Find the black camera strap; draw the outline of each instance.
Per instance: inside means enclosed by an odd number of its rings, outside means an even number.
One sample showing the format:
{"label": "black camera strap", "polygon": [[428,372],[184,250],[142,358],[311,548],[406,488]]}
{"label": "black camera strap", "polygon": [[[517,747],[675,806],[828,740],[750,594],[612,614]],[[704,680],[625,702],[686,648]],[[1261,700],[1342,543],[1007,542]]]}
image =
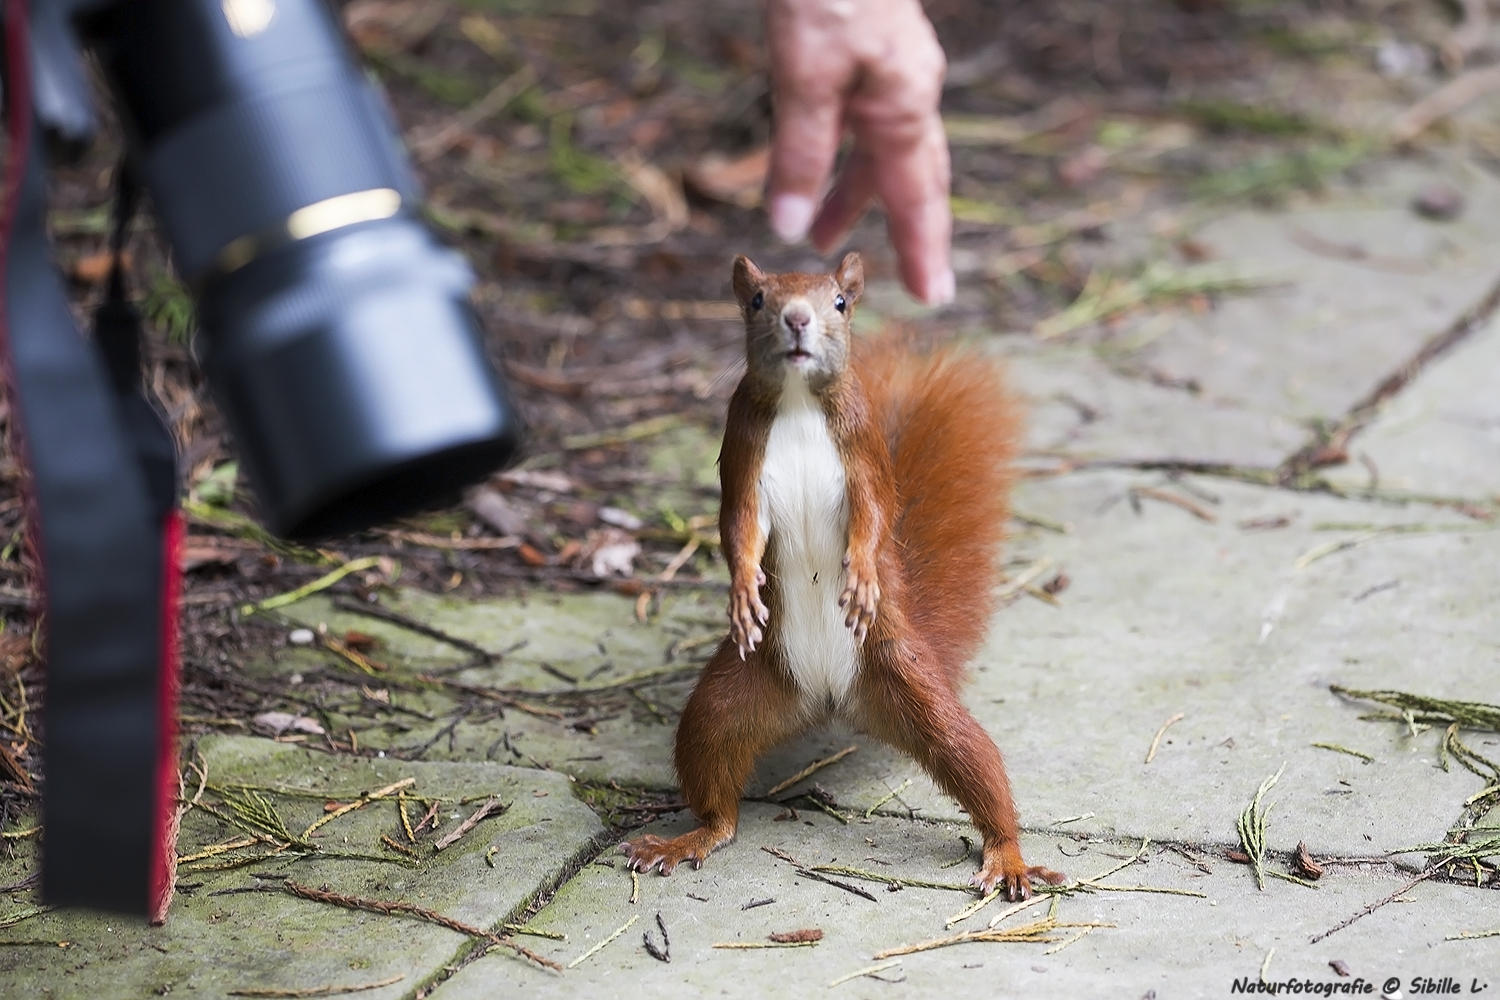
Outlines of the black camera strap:
{"label": "black camera strap", "polygon": [[10,139],[3,230],[3,335],[0,345],[17,454],[29,468],[28,521],[41,560],[47,689],[44,709],[43,892],[47,902],[161,916],[175,871],[169,834],[178,793],[175,743],[175,545],[181,529],[171,507],[176,475],[162,475],[171,442],[139,389],[139,317],[124,299],[123,275],[96,317],[97,348],[80,335],[71,317],[63,282],[50,257],[47,237],[43,142],[33,123],[26,0],[5,0],[6,106]]}

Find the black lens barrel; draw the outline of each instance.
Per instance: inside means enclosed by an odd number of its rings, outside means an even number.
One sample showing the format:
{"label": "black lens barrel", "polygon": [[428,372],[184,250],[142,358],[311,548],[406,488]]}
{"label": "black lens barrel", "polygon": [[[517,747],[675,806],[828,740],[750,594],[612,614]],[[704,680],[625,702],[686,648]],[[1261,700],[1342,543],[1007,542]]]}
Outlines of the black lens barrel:
{"label": "black lens barrel", "polygon": [[503,463],[519,444],[519,419],[484,351],[481,330],[468,298],[473,275],[460,257],[438,244],[414,215],[417,186],[381,97],[356,67],[334,14],[321,0],[124,0],[89,24],[89,38],[119,96],[131,148],[173,250],[175,266],[196,289],[199,309],[199,351],[271,529],[290,538],[311,538],[350,531],[442,501]]}

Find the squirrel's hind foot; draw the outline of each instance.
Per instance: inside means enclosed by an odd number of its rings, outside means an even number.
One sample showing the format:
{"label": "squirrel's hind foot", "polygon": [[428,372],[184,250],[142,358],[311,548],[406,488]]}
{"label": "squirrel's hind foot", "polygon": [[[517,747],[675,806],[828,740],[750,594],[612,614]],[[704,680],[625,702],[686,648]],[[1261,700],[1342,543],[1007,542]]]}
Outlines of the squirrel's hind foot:
{"label": "squirrel's hind foot", "polygon": [[984,866],[970,881],[987,895],[998,886],[1003,886],[1006,898],[1011,901],[1020,901],[1030,898],[1032,894],[1032,880],[1038,880],[1055,886],[1066,881],[1066,876],[1041,866],[1027,866],[1021,856],[1018,848],[1013,843],[994,851],[986,849]]}
{"label": "squirrel's hind foot", "polygon": [[658,868],[663,876],[670,875],[677,866],[685,861],[691,862],[696,870],[701,868],[705,859],[715,849],[732,839],[733,834],[723,835],[713,832],[704,826],[688,833],[670,839],[647,834],[621,845],[628,857],[627,868],[642,873],[648,873],[654,868]]}

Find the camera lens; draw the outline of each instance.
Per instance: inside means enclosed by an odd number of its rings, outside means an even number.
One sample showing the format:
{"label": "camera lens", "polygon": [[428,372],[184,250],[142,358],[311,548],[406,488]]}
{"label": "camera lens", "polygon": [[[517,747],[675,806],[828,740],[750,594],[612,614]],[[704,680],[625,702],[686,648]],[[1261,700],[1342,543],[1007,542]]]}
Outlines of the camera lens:
{"label": "camera lens", "polygon": [[399,217],[349,227],[289,244],[218,281],[199,298],[200,359],[226,415],[270,528],[285,537],[307,539],[347,532],[445,500],[503,463],[516,447],[519,429],[505,395],[484,354],[478,323],[467,297],[472,278],[466,264],[413,220]]}
{"label": "camera lens", "polygon": [[267,523],[276,533],[299,540],[343,533],[441,502],[503,463],[518,446],[520,421],[485,353],[478,320],[467,298],[474,277],[460,257],[441,246],[411,213],[417,188],[382,100],[351,60],[335,15],[319,0],[127,0],[91,16],[84,31],[119,96],[130,150],[173,251],[174,265],[197,293],[200,331],[198,350],[216,399],[227,417]]}

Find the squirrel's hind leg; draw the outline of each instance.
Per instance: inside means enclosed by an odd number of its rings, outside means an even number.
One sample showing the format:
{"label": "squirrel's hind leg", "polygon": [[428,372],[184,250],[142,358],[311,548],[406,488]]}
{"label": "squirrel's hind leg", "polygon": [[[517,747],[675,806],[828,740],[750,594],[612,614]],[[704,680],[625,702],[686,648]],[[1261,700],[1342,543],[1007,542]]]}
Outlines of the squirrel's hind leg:
{"label": "squirrel's hind leg", "polygon": [[1041,866],[1027,866],[1020,853],[1018,823],[1003,759],[993,740],[967,710],[941,670],[932,669],[931,656],[918,644],[887,639],[867,647],[856,691],[860,727],[913,757],[946,793],[958,800],[984,838],[983,865],[972,881],[986,894],[1001,885],[1011,901],[1030,897],[1032,878],[1057,885],[1065,877]]}
{"label": "squirrel's hind leg", "polygon": [[737,827],[739,799],[759,755],[797,733],[806,725],[793,681],[769,661],[764,645],[742,660],[734,642],[726,638],[705,668],[682,714],[676,736],[675,762],[683,795],[700,827],[672,839],[646,835],[623,845],[631,869],[645,873],[657,867],[664,876],[686,860],[699,868],[710,852],[733,839]]}

